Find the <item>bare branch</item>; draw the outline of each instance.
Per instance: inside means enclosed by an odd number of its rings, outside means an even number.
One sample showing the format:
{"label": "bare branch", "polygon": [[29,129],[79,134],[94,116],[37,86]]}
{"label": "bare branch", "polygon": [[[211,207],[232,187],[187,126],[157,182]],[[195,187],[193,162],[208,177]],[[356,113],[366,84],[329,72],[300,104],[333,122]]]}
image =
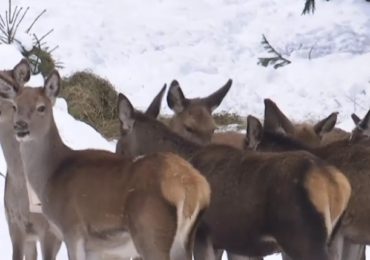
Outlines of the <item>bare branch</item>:
{"label": "bare branch", "polygon": [[41,42],[43,40],[55,30],[53,29],[50,30],[45,34],[39,38],[39,42]]}
{"label": "bare branch", "polygon": [[21,7],[16,15],[13,26],[12,31],[12,38],[14,39],[19,26],[23,20],[23,19],[28,11],[29,8],[26,9],[23,14],[21,18],[19,19],[18,20],[19,15],[23,9],[23,7]]}
{"label": "bare branch", "polygon": [[52,52],[53,52],[61,46],[57,45],[56,46],[47,52],[50,54],[52,54]]}
{"label": "bare branch", "polygon": [[29,33],[33,26],[41,16],[45,13],[46,13],[46,9],[44,9],[34,20],[26,31],[28,33]]}
{"label": "bare branch", "polygon": [[4,178],[6,178],[6,176],[2,173],[0,171],[0,176]]}

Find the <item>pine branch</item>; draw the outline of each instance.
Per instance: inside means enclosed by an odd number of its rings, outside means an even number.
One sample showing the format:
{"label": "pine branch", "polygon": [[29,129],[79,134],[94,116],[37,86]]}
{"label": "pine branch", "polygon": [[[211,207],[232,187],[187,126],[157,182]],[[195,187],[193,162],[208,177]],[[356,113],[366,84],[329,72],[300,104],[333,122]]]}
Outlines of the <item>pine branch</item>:
{"label": "pine branch", "polygon": [[273,56],[271,57],[266,57],[258,58],[258,64],[259,64],[265,67],[266,67],[272,64],[275,69],[282,67],[291,63],[291,61],[283,57],[270,43],[265,36],[266,35],[262,35],[262,39],[261,43],[263,46],[267,51],[268,52],[273,54]]}

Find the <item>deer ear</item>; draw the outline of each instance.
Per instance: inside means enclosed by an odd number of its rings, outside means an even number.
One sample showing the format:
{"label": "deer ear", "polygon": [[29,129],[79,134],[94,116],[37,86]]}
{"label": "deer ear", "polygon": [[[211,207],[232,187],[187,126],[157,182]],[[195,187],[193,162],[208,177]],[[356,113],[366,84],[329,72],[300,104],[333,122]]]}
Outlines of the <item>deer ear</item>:
{"label": "deer ear", "polygon": [[133,127],[135,121],[134,118],[134,109],[131,103],[128,98],[124,95],[120,93],[118,96],[118,112],[119,118],[121,125],[121,131],[124,133],[130,132]]}
{"label": "deer ear", "polygon": [[293,135],[294,133],[294,127],[290,120],[286,117],[278,107],[275,102],[274,102],[270,99],[265,99],[264,102],[265,106],[264,119],[264,126],[263,126],[266,131],[276,132],[280,132],[280,133]]}
{"label": "deer ear", "polygon": [[314,131],[315,131],[317,135],[321,136],[326,133],[332,131],[336,124],[338,115],[338,112],[334,112],[329,115],[329,116],[315,124],[314,127]]}
{"label": "deer ear", "polygon": [[162,101],[163,96],[166,89],[166,84],[165,84],[160,91],[155,97],[147,109],[145,113],[147,115],[153,118],[157,118],[159,114]]}
{"label": "deer ear", "polygon": [[185,108],[188,102],[183,93],[179,84],[177,80],[173,80],[170,86],[167,96],[167,103],[170,108],[177,114],[181,113]]}
{"label": "deer ear", "polygon": [[0,97],[5,99],[12,100],[15,98],[19,89],[14,86],[8,82],[0,78]]}
{"label": "deer ear", "polygon": [[369,130],[370,128],[370,109],[365,116],[358,124],[359,127],[364,130]]}
{"label": "deer ear", "polygon": [[262,125],[258,119],[256,117],[249,115],[247,118],[247,128],[246,135],[248,143],[248,147],[253,150],[256,150],[258,145],[261,141],[263,134],[263,129]]}
{"label": "deer ear", "polygon": [[57,70],[55,70],[51,72],[51,73],[48,77],[45,82],[44,88],[44,92],[46,96],[50,99],[51,103],[54,105],[55,102],[60,90],[61,80],[60,76]]}
{"label": "deer ear", "polygon": [[350,115],[352,116],[351,117],[353,121],[356,126],[360,123],[361,119],[354,113]]}
{"label": "deer ear", "polygon": [[212,94],[202,99],[210,110],[213,111],[219,106],[226,95],[230,89],[232,85],[232,81],[230,78],[225,85]]}
{"label": "deer ear", "polygon": [[26,59],[22,59],[13,69],[12,71],[13,77],[19,86],[21,87],[28,81],[29,81],[31,73],[30,71],[31,71],[29,63]]}

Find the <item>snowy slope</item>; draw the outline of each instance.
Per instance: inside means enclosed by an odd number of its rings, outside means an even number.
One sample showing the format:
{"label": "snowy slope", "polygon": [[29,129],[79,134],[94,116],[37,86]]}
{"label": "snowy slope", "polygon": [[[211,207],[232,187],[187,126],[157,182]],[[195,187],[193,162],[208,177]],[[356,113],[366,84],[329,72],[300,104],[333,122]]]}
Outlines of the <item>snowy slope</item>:
{"label": "snowy slope", "polygon": [[[234,79],[234,85],[219,109],[246,115],[251,113],[261,117],[263,110],[263,98],[272,97],[287,114],[298,120],[323,118],[334,110],[340,112],[341,126],[349,130],[353,127],[349,116],[353,111],[363,115],[370,106],[370,4],[362,0],[341,0],[329,1],[317,0],[317,11],[315,15],[301,16],[304,0],[150,0],[74,0],[56,1],[36,0],[30,1],[14,0],[18,5],[32,5],[24,24],[26,25],[45,7],[47,12],[33,30],[41,35],[53,27],[55,31],[49,38],[49,45],[60,45],[55,55],[66,67],[60,72],[64,77],[77,70],[89,69],[110,80],[118,89],[126,94],[138,108],[145,108],[164,83],[176,78],[180,81],[186,96],[206,95],[225,83],[229,77]],[[107,143],[91,128],[72,119],[66,112],[65,103],[59,99],[55,109],[58,126],[65,141],[75,148],[96,147],[112,149],[112,144]],[[286,57],[292,61],[290,65],[277,70],[256,65],[258,58],[268,55],[260,44],[262,33]],[[12,67],[17,61],[18,52],[0,47],[0,69]],[[2,211],[0,209],[0,253],[5,252],[7,260],[11,251]],[[6,8],[5,0],[1,0],[0,13]],[[164,103],[163,113],[171,113]],[[4,170],[4,164],[0,160],[0,170]],[[0,178],[0,194],[4,181]],[[33,81],[39,84],[40,78]],[[77,133],[83,133],[79,139]]]}
{"label": "snowy slope", "polygon": [[[337,0],[333,2],[318,0],[316,15],[301,16],[304,1],[296,0],[151,0],[110,0],[108,5],[106,0],[77,0],[55,1],[33,0],[29,19],[43,8],[48,10],[43,22],[33,28],[41,34],[51,28],[56,30],[50,38],[50,45],[59,45],[56,55],[65,65],[64,74],[87,68],[111,80],[118,89],[128,95],[137,106],[144,108],[163,84],[177,78],[189,96],[204,95],[225,83],[228,78],[233,78],[235,83],[220,110],[234,111],[244,115],[250,112],[261,116],[263,107],[260,103],[264,97],[274,98],[288,114],[295,115],[298,121],[308,117],[317,118],[333,110],[339,110],[343,121],[354,109],[353,97],[360,104],[355,106],[356,112],[364,113],[370,101],[369,91],[363,95],[363,90],[369,88],[368,55],[370,48],[370,4],[360,0]],[[260,44],[262,34],[266,35],[270,42],[294,63],[277,71],[256,66],[258,57],[264,56],[265,51]],[[164,106],[166,113],[171,112]],[[312,60],[308,59],[310,51]]]}

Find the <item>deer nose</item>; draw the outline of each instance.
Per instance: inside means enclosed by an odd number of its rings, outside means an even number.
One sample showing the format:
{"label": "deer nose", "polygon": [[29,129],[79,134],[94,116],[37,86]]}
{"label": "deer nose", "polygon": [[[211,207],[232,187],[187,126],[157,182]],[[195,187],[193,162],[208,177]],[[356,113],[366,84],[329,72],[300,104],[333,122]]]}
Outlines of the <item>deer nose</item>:
{"label": "deer nose", "polygon": [[20,121],[15,122],[14,129],[17,130],[24,130],[28,129],[28,123],[22,120],[18,120]]}

